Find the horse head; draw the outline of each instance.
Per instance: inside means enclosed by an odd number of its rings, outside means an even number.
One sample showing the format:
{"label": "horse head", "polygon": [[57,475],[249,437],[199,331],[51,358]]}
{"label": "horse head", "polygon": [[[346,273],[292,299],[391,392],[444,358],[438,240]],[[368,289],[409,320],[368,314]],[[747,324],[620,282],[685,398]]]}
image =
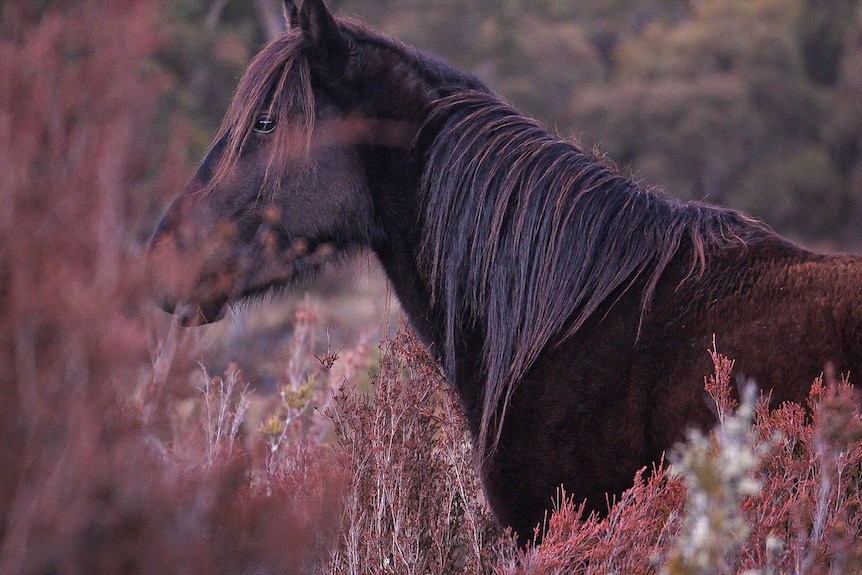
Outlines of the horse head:
{"label": "horse head", "polygon": [[[256,56],[241,80],[215,141],[188,186],[173,202],[157,226],[148,251],[153,278],[162,308],[179,315],[184,326],[218,321],[232,303],[285,286],[311,274],[339,256],[373,244],[382,234],[375,209],[384,193],[403,193],[404,183],[412,178],[403,171],[420,118],[433,94],[427,90],[429,70],[404,73],[405,48],[366,30],[361,24],[334,19],[321,0],[306,0],[300,9],[286,0],[287,31]],[[368,163],[382,154],[398,154],[403,161]]]}

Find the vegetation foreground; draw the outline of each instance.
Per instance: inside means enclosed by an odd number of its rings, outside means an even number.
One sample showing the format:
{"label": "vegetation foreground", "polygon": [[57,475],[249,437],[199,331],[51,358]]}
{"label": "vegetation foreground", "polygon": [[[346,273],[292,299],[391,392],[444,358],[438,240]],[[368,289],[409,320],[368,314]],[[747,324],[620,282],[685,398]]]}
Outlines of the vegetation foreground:
{"label": "vegetation foreground", "polygon": [[[721,422],[709,437],[695,432],[670,458],[673,464],[639,472],[633,487],[612,504],[607,517],[583,516],[579,503],[561,494],[555,511],[537,531],[542,543],[518,550],[510,533],[501,533],[483,502],[467,431],[437,366],[409,330],[383,342],[368,394],[349,383],[367,370],[373,354],[363,345],[337,354],[318,342],[315,310],[303,305],[298,308],[291,350],[278,393],[267,400],[255,395],[236,364],[217,377],[198,369],[199,395],[185,402],[185,412],[168,405],[153,377],[139,378],[136,396],[128,396],[93,374],[74,391],[44,390],[30,409],[26,451],[15,467],[21,479],[6,524],[0,573],[490,573],[519,574],[586,573],[855,573],[862,569],[862,422],[854,389],[830,375],[812,385],[808,407],[787,403],[770,412],[748,387],[740,407],[732,397],[731,362],[713,351],[715,374],[704,383]],[[62,406],[36,413],[62,396]],[[249,414],[257,409],[259,423],[250,425]],[[154,372],[166,358],[157,354]]]}
{"label": "vegetation foreground", "polygon": [[[344,349],[330,348],[313,307],[299,306],[290,341],[290,354],[278,368],[277,393],[265,396],[251,390],[261,382],[244,378],[242,365],[209,375],[200,366],[195,336],[163,325],[145,294],[148,279],[139,266],[143,236],[161,201],[151,189],[174,189],[184,180],[182,126],[175,147],[153,156],[164,135],[150,130],[163,110],[158,96],[168,80],[158,69],[141,65],[157,50],[156,11],[150,3],[123,1],[79,4],[70,18],[48,17],[24,41],[0,43],[0,73],[16,90],[0,91],[2,190],[0,223],[0,573],[647,573],[857,573],[862,571],[862,425],[857,394],[839,375],[829,373],[813,384],[808,405],[785,404],[770,412],[747,391],[739,407],[732,398],[729,361],[714,350],[715,375],[704,383],[721,423],[709,437],[696,434],[663,466],[642,471],[605,517],[582,517],[580,503],[561,496],[537,546],[517,550],[510,533],[501,533],[484,505],[466,430],[437,367],[407,330],[375,349],[363,343]],[[126,22],[122,35],[116,34],[116,22]]]}

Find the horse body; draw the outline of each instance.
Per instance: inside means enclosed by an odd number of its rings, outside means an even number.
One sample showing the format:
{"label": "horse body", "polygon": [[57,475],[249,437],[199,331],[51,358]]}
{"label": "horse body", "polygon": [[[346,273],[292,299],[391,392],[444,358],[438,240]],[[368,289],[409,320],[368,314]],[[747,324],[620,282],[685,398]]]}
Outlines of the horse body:
{"label": "horse body", "polygon": [[684,253],[667,268],[638,333],[640,302],[634,289],[600,309],[574,336],[540,356],[515,391],[497,453],[486,462],[488,496],[503,521],[524,535],[542,519],[537,510],[547,507],[550,493],[563,484],[569,493],[587,499],[587,510],[605,510],[606,494],[618,494],[630,486],[634,471],[659,460],[667,448],[684,439],[685,431],[693,427],[707,428],[715,423],[716,415],[703,389],[704,378],[714,370],[707,350],[713,346],[734,359],[737,373],[756,382],[769,396],[772,405],[805,399],[813,379],[823,372],[826,358],[843,373],[857,374],[862,367],[860,299],[862,295],[862,259],[848,256],[825,256],[804,251],[777,239],[734,249],[710,259],[712,264],[696,282],[682,281],[689,271]]}
{"label": "horse body", "polygon": [[527,540],[560,486],[600,510],[607,494],[625,490],[637,470],[656,461],[691,426],[708,426],[715,418],[703,396],[703,380],[712,368],[707,352],[713,342],[777,401],[804,399],[811,382],[830,361],[841,373],[862,371],[862,263],[857,257],[815,255],[780,238],[761,224],[735,212],[700,204],[682,204],[640,187],[567,141],[555,138],[508,106],[475,78],[352,22],[334,20],[320,0],[306,0],[300,11],[287,1],[291,30],[262,51],[245,74],[215,144],[186,190],[174,201],[154,234],[149,253],[163,306],[191,325],[217,320],[228,304],[288,284],[361,247],[370,247],[379,258],[414,329],[442,364],[462,403],[476,447],[488,500],[499,519]]}

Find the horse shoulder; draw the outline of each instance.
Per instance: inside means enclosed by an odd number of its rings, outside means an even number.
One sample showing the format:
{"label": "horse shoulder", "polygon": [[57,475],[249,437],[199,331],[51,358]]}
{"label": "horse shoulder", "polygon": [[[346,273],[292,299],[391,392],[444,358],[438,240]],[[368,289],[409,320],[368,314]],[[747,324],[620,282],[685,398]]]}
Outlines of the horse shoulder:
{"label": "horse shoulder", "polygon": [[497,451],[485,470],[486,486],[490,502],[504,514],[503,520],[520,531],[531,532],[533,526],[542,520],[541,511],[561,484],[586,498],[591,509],[603,510],[606,492],[618,493],[628,487],[635,472],[650,461],[645,442],[646,406],[645,396],[650,388],[633,377],[631,370],[636,344],[640,298],[637,292],[620,290],[571,337],[545,349],[515,390]]}

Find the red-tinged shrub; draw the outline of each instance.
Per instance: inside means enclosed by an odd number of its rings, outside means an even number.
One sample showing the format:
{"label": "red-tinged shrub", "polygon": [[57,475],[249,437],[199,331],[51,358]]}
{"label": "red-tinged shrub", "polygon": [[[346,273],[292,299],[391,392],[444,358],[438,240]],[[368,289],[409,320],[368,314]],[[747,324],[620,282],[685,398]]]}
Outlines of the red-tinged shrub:
{"label": "red-tinged shrub", "polygon": [[549,518],[542,541],[499,570],[516,574],[638,573],[694,574],[721,573],[862,573],[862,421],[857,393],[846,382],[814,381],[807,408],[790,402],[770,411],[765,400],[756,403],[750,398],[738,407],[732,391],[732,361],[713,351],[715,374],[705,380],[705,388],[715,402],[720,423],[708,438],[695,433],[673,456],[672,472],[661,466],[646,478],[642,471],[605,518],[582,517],[582,508],[566,498]]}
{"label": "red-tinged shrub", "polygon": [[344,522],[338,546],[333,550],[328,573],[492,573],[497,563],[513,552],[512,538],[502,535],[482,499],[480,484],[473,466],[471,442],[455,399],[447,388],[437,365],[411,332],[402,330],[394,341],[382,341],[379,372],[373,379],[373,398],[358,394],[346,386],[335,394],[330,412],[338,439],[335,449],[336,459],[351,479],[345,498]]}
{"label": "red-tinged shrub", "polygon": [[159,127],[160,101],[169,82],[154,60],[161,32],[156,1],[143,0],[57,2],[31,11],[21,2],[3,4],[3,26],[14,26],[13,32],[0,34],[0,190],[0,566],[0,573],[305,573],[325,556],[341,520],[341,480],[322,457],[307,457],[302,486],[284,479],[266,493],[249,487],[249,478],[261,464],[242,441],[237,404],[221,386],[210,399],[222,417],[205,419],[214,425],[186,435],[187,424],[171,429],[166,400],[170,386],[190,383],[170,369],[170,359],[184,343],[153,348],[149,336],[154,332],[153,311],[140,261],[149,218],[163,186],[172,191],[180,185],[165,156],[164,127]]}
{"label": "red-tinged shrub", "polygon": [[616,573],[637,574],[654,572],[662,560],[679,527],[681,510],[684,499],[684,490],[680,481],[669,477],[667,467],[661,465],[648,474],[643,469],[636,475],[634,486],[625,492],[611,507],[608,516],[600,519],[595,514],[583,519],[583,506],[562,494],[562,501],[549,518],[542,541],[539,545],[522,553],[517,564],[509,566],[503,573],[539,575],[558,575],[580,573]]}
{"label": "red-tinged shrub", "polygon": [[323,559],[341,521],[340,485],[321,462],[307,473],[312,490],[282,483],[266,494],[248,488],[248,473],[254,464],[246,457],[198,468],[181,468],[161,451],[156,442],[121,413],[104,414],[100,421],[93,418],[89,400],[70,405],[71,425],[49,473],[31,477],[29,484],[21,486],[13,530],[4,544],[3,573],[176,573],[203,574],[226,573],[306,573]]}
{"label": "red-tinged shrub", "polygon": [[740,554],[740,567],[768,566],[780,572],[803,573],[861,572],[862,568],[862,450],[862,422],[860,418],[858,394],[846,381],[839,382],[818,380],[812,387],[809,401],[810,415],[800,405],[787,403],[772,412],[760,407],[754,430],[759,443],[768,447],[761,459],[758,477],[762,485],[760,492],[744,503],[743,509],[752,529],[751,537]]}
{"label": "red-tinged shrub", "polygon": [[166,80],[148,61],[157,41],[156,12],[154,3],[125,1],[111,2],[59,3],[41,15],[18,2],[3,5],[4,24],[16,28],[0,37],[0,73],[5,87],[0,93],[0,170],[0,345],[0,421],[0,537],[15,524],[9,516],[21,477],[49,473],[60,451],[61,438],[69,435],[67,415],[74,397],[87,397],[96,411],[105,407],[101,391],[110,382],[134,386],[137,367],[147,355],[140,272],[134,264],[134,227],[153,200],[145,183],[153,177],[154,145],[148,128]]}

